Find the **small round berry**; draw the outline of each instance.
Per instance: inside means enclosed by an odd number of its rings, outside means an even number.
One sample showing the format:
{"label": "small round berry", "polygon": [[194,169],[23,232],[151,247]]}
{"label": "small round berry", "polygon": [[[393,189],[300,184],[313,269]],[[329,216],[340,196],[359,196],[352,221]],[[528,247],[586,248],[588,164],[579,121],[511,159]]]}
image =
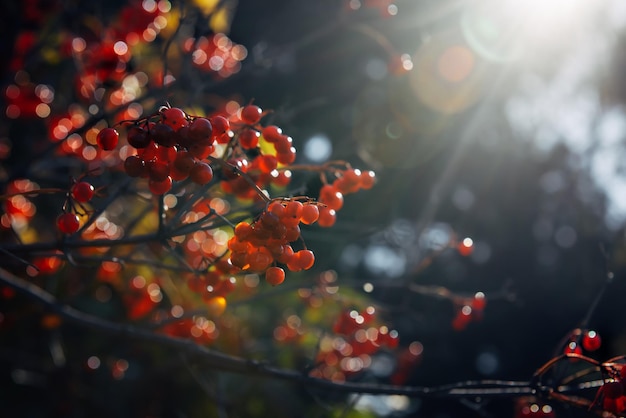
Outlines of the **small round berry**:
{"label": "small round berry", "polygon": [[366,190],[371,189],[374,185],[376,181],[376,176],[374,171],[363,171],[365,172],[361,172],[360,179],[360,186],[361,188]]}
{"label": "small round berry", "polygon": [[169,175],[162,181],[157,181],[150,179],[148,184],[151,192],[156,195],[163,195],[171,189],[172,185],[172,179]]}
{"label": "small round berry", "polygon": [[247,149],[253,149],[257,147],[259,142],[259,138],[260,134],[256,131],[251,129],[244,129],[239,135],[239,142],[242,148]]}
{"label": "small round berry", "polygon": [[343,207],[344,199],[342,193],[337,190],[333,185],[325,184],[321,189],[319,193],[319,201],[326,204],[330,209],[337,211]]}
{"label": "small round berry", "polygon": [[164,147],[173,147],[178,141],[178,137],[175,132],[170,125],[164,124],[157,124],[151,129],[150,134],[154,142]]}
{"label": "small round berry", "polygon": [[278,126],[272,125],[271,125],[264,127],[262,130],[262,135],[264,139],[268,142],[273,143],[279,141],[282,135],[282,130]]}
{"label": "small round berry", "polygon": [[135,155],[133,156],[128,156],[124,162],[124,168],[127,174],[132,177],[143,177],[147,176],[147,168],[144,161],[141,157]]}
{"label": "small round berry", "polygon": [[273,286],[279,285],[284,282],[285,278],[285,270],[279,267],[273,266],[267,269],[265,274],[265,278],[267,282]]}
{"label": "small round berry", "polygon": [[297,264],[301,269],[306,270],[310,269],[313,266],[315,259],[314,253],[310,250],[301,250],[296,252],[294,256],[297,260]]}
{"label": "small round berry", "polygon": [[90,201],[94,195],[95,190],[93,186],[89,182],[82,181],[73,185],[71,191],[72,196],[76,201],[81,203],[85,203]]}
{"label": "small round berry", "polygon": [[230,128],[230,123],[225,117],[221,116],[214,116],[214,117],[210,119],[211,124],[213,129],[213,135],[218,136],[219,136],[227,132]]}
{"label": "small round berry", "polygon": [[240,113],[240,117],[243,122],[251,125],[255,124],[259,122],[262,116],[262,109],[258,106],[252,104],[242,107]]}
{"label": "small round berry", "polygon": [[320,208],[320,212],[318,222],[319,227],[330,227],[334,225],[336,221],[336,211],[327,207]]}
{"label": "small round berry", "polygon": [[259,170],[263,173],[269,174],[277,168],[278,161],[275,156],[271,155],[261,155],[256,158]]}
{"label": "small round berry", "polygon": [[76,214],[67,212],[62,214],[57,217],[57,227],[60,232],[64,234],[72,234],[79,230],[80,223],[79,218]]}
{"label": "small round berry", "polygon": [[178,151],[176,158],[173,163],[173,166],[180,172],[188,175],[193,167],[195,166],[196,162],[195,158],[189,152],[185,151]]}
{"label": "small round berry", "polygon": [[113,150],[117,145],[119,138],[119,133],[115,129],[111,128],[105,128],[101,130],[97,135],[96,140],[99,146],[104,150]]}
{"label": "small round berry", "polygon": [[213,171],[210,165],[206,163],[202,162],[198,162],[192,168],[189,175],[192,181],[197,184],[202,185],[209,183],[213,178]]}
{"label": "small round berry", "polygon": [[587,330],[584,334],[582,338],[582,345],[585,350],[590,351],[594,351],[600,348],[601,344],[601,339],[598,333],[592,330]]}
{"label": "small round berry", "polygon": [[169,176],[170,170],[169,164],[165,162],[158,160],[154,159],[147,162],[148,171],[150,179],[159,182],[164,181]]}
{"label": "small round berry", "polygon": [[127,140],[129,144],[135,148],[140,149],[145,148],[149,145],[152,140],[148,133],[148,131],[139,126],[133,126],[128,129],[127,136]]}
{"label": "small round berry", "polygon": [[195,141],[209,140],[212,134],[213,130],[211,122],[208,119],[200,117],[195,119],[191,122],[189,126],[189,130],[188,134],[189,138]]}
{"label": "small round berry", "polygon": [[188,125],[187,117],[185,113],[182,109],[174,107],[175,108],[168,108],[161,111],[161,116],[163,123],[171,127],[174,131],[178,131],[181,128]]}
{"label": "small round berry", "polygon": [[304,224],[309,225],[315,223],[319,218],[320,213],[317,205],[313,204],[307,204],[303,206],[302,213],[300,221]]}

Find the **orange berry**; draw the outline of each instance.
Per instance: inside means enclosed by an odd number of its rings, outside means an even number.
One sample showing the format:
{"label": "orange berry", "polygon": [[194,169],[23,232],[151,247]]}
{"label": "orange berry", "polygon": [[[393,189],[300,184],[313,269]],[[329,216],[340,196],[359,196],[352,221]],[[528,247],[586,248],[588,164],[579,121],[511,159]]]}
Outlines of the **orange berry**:
{"label": "orange berry", "polygon": [[268,283],[274,286],[282,283],[285,279],[285,272],[282,268],[273,266],[267,269],[265,274],[265,278]]}
{"label": "orange berry", "polygon": [[320,213],[317,205],[313,204],[306,204],[303,208],[301,217],[300,221],[305,224],[308,225],[315,223],[319,218]]}
{"label": "orange berry", "polygon": [[294,256],[297,260],[297,263],[301,269],[306,270],[310,269],[313,266],[315,259],[314,253],[310,250],[301,250],[296,252]]}

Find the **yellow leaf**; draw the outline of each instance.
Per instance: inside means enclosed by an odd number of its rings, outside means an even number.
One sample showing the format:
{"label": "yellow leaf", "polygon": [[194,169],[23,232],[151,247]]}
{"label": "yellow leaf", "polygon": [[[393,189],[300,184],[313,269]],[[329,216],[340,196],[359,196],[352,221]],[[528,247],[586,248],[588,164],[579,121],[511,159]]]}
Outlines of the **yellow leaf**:
{"label": "yellow leaf", "polygon": [[235,1],[231,1],[226,3],[220,8],[212,13],[209,22],[209,26],[213,32],[218,33],[228,33],[232,19],[232,17],[236,3]]}
{"label": "yellow leaf", "polygon": [[197,6],[200,10],[205,16],[212,12],[218,4],[220,0],[194,0],[193,2],[195,6]]}

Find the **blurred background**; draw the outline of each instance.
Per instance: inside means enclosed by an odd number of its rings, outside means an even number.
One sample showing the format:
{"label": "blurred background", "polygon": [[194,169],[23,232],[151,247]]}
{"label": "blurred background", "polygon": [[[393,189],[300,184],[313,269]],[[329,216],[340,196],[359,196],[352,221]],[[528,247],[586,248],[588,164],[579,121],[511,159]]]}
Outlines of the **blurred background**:
{"label": "blurred background", "polygon": [[[246,55],[236,73],[218,80],[203,76],[179,78],[178,104],[188,106],[234,96],[274,111],[266,118],[290,134],[299,150],[298,163],[321,163],[335,159],[345,160],[360,168],[376,170],[378,182],[372,190],[348,196],[334,228],[304,230],[304,237],[317,256],[316,271],[336,271],[339,286],[372,298],[384,318],[398,330],[401,345],[420,343],[420,363],[405,374],[403,385],[434,385],[476,379],[526,380],[545,362],[564,351],[564,338],[582,322],[611,269],[616,275],[587,325],[602,335],[602,347],[592,355],[600,360],[626,353],[626,317],[622,313],[626,294],[624,228],[626,220],[626,83],[626,2],[618,0],[474,0],[369,0],[271,1],[220,1],[225,32],[234,43],[245,46]],[[231,416],[363,416],[426,417],[515,416],[515,401],[442,402],[367,395],[347,399],[309,392],[283,383],[261,381],[235,390],[237,376],[227,376],[221,385]],[[90,416],[223,416],[211,408],[197,379],[175,372],[178,363],[163,361],[162,369],[144,370],[134,378],[147,388],[132,387],[133,381],[111,384],[103,377],[93,378],[92,389],[103,399],[101,412]],[[0,405],[26,405],[28,411],[14,416],[49,416],[44,406],[59,401],[45,398],[42,386],[21,385],[11,376],[9,360],[18,344],[7,343],[4,361]],[[472,297],[478,290],[488,297],[482,318],[463,327],[453,326],[458,309],[453,299],[429,292],[441,285],[456,295]],[[398,365],[391,353],[382,353],[356,381],[388,380]],[[31,78],[53,85],[68,84],[59,68],[48,63],[31,71]],[[20,20],[5,16],[3,51],[13,56]],[[87,11],[98,17],[98,7],[80,2],[60,2],[64,20]],[[1,136],[20,138],[22,126],[7,111]],[[587,412],[552,403],[557,416],[586,416]],[[304,191],[319,189],[319,179],[304,177]],[[87,402],[68,416],[80,416],[94,405],[90,395]],[[192,33],[175,33],[179,37],[201,34],[208,29],[195,27]],[[27,159],[28,149],[12,155],[14,161]],[[3,86],[15,75],[4,67]],[[55,378],[65,382],[73,372],[66,370]],[[465,242],[469,248],[450,247],[449,242]],[[73,389],[57,395],[73,400]],[[338,401],[352,405],[350,409],[332,406]],[[114,9],[124,2],[113,2],[101,7]],[[197,8],[213,2],[197,0]],[[67,337],[69,342],[82,338],[77,334]],[[244,405],[237,405],[237,396],[245,397]]]}

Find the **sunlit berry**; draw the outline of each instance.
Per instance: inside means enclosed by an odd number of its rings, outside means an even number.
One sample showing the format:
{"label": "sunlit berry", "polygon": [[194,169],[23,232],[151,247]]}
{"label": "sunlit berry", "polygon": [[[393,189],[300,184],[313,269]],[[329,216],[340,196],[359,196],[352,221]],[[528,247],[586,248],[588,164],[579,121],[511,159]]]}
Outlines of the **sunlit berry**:
{"label": "sunlit berry", "polygon": [[260,135],[258,131],[250,129],[244,129],[239,135],[239,143],[242,148],[247,149],[253,149],[257,147],[259,142],[259,137]]}
{"label": "sunlit berry", "polygon": [[317,205],[313,204],[307,204],[303,206],[303,207],[300,221],[304,224],[309,225],[315,223],[319,218],[320,213]]}
{"label": "sunlit berry", "polygon": [[273,266],[267,269],[265,273],[265,278],[267,282],[273,286],[279,285],[284,282],[285,278],[285,272],[282,268]]}
{"label": "sunlit berry", "polygon": [[241,107],[240,116],[241,120],[245,123],[250,124],[256,124],[261,119],[262,113],[262,109],[258,106],[251,104]]}
{"label": "sunlit berry", "polygon": [[210,119],[210,120],[213,130],[213,134],[214,136],[218,136],[223,134],[227,132],[230,128],[230,123],[227,119],[222,116],[215,116]]}

